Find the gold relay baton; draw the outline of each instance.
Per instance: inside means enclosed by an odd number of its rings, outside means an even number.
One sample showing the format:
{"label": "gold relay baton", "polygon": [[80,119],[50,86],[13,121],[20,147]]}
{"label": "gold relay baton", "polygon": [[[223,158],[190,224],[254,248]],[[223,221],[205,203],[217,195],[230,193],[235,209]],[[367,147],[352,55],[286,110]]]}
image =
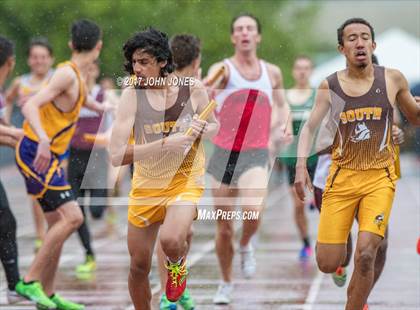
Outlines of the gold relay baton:
{"label": "gold relay baton", "polygon": [[96,146],[100,146],[103,147],[108,146],[109,142],[109,138],[106,134],[102,133],[94,134],[86,133],[84,134],[83,135],[83,140],[86,142],[92,143],[96,145]]}
{"label": "gold relay baton", "polygon": [[222,65],[206,83],[206,86],[210,86],[214,84],[224,73],[225,71],[225,67],[223,66]]}
{"label": "gold relay baton", "polygon": [[[215,100],[211,100],[207,105],[203,111],[199,114],[198,119],[202,120],[206,120],[209,116],[214,110],[216,108],[217,104]],[[191,127],[189,127],[185,133],[185,135],[192,135],[192,131],[193,131]]]}
{"label": "gold relay baton", "polygon": [[[198,117],[198,119],[202,120],[206,120],[211,113],[213,112],[217,105],[216,101],[215,100],[211,100],[207,105],[203,111],[202,111]],[[185,135],[192,135],[193,130],[192,129],[190,126],[185,133]],[[191,145],[187,147],[184,152],[184,156],[187,155],[190,150],[192,146],[193,145]]]}

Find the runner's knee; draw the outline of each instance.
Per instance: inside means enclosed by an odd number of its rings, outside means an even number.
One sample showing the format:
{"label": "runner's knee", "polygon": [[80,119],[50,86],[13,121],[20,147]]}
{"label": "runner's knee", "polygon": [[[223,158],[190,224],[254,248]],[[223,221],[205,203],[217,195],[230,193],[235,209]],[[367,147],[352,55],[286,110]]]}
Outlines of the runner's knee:
{"label": "runner's knee", "polygon": [[[80,208],[76,206],[76,207],[71,206],[72,209],[70,210],[66,210],[64,216],[64,218],[65,220],[72,230],[76,230],[83,224],[84,218],[83,214],[80,209]],[[66,208],[66,206],[65,206],[62,208]]]}
{"label": "runner's knee", "polygon": [[366,247],[358,250],[355,255],[355,269],[356,269],[360,272],[362,276],[366,276],[369,272],[373,271],[375,255],[374,251],[371,249]]}
{"label": "runner's knee", "polygon": [[330,273],[335,272],[337,268],[342,265],[341,264],[343,259],[343,253],[335,251],[333,252],[329,251],[321,250],[317,246],[316,257],[318,267],[322,272],[326,273]]}
{"label": "runner's knee", "polygon": [[336,271],[336,270],[340,265],[340,260],[331,260],[323,258],[318,257],[318,254],[317,256],[317,261],[318,267],[322,272],[327,273],[332,273]]}
{"label": "runner's knee", "polygon": [[181,234],[172,232],[171,234],[163,234],[160,236],[160,240],[163,251],[167,254],[170,254],[174,252],[178,252],[185,246],[186,242],[185,238],[183,238]]}
{"label": "runner's knee", "polygon": [[230,240],[233,238],[234,234],[233,224],[227,221],[219,221],[218,224],[217,228],[218,234],[220,238],[226,240]]}
{"label": "runner's knee", "polygon": [[132,276],[139,277],[147,277],[150,271],[151,267],[151,260],[147,258],[149,257],[146,255],[139,255],[135,254],[137,255],[131,256],[130,269],[130,273]]}

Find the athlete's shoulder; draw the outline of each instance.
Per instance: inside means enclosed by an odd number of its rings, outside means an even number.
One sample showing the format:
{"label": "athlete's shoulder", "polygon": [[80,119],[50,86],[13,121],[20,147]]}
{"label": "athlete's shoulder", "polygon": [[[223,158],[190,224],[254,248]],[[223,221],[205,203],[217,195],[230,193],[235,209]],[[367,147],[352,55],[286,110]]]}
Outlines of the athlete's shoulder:
{"label": "athlete's shoulder", "polygon": [[71,82],[76,80],[77,78],[76,74],[72,67],[68,65],[64,65],[56,68],[51,78],[51,80],[58,80],[67,82]]}
{"label": "athlete's shoulder", "polygon": [[277,65],[264,60],[262,60],[266,65],[269,72],[275,73],[277,74],[281,74],[282,72],[279,66]]}
{"label": "athlete's shoulder", "polygon": [[131,97],[136,95],[136,90],[137,90],[135,86],[133,85],[128,85],[128,86],[122,89],[121,94],[121,98],[126,98]]}
{"label": "athlete's shoulder", "polygon": [[200,80],[196,78],[191,77],[190,80],[190,89],[192,90],[205,89],[205,87],[204,83]]}
{"label": "athlete's shoulder", "polygon": [[62,66],[64,67],[57,68],[48,83],[46,87],[50,89],[54,89],[57,91],[64,91],[68,90],[72,87],[77,83],[77,77],[74,71],[68,66]]}
{"label": "athlete's shoulder", "polygon": [[344,76],[347,72],[347,69],[341,69],[343,70],[338,70],[334,72],[327,76],[326,80],[328,80],[332,78],[333,77],[337,77],[339,79]]}
{"label": "athlete's shoulder", "polygon": [[280,67],[274,64],[268,62],[264,60],[262,60],[263,62],[266,66],[268,74],[272,83],[273,88],[281,87],[283,82],[283,75],[281,70]]}
{"label": "athlete's shoulder", "polygon": [[329,88],[329,84],[327,79],[324,79],[320,84],[318,87],[319,90],[328,90]]}
{"label": "athlete's shoulder", "polygon": [[385,77],[388,78],[395,83],[399,85],[404,82],[406,81],[406,79],[402,73],[397,69],[391,68],[386,68],[385,66]]}
{"label": "athlete's shoulder", "polygon": [[268,62],[264,60],[263,59],[263,63],[265,63],[269,74],[273,76],[273,77],[282,78],[282,72],[279,66],[272,63]]}

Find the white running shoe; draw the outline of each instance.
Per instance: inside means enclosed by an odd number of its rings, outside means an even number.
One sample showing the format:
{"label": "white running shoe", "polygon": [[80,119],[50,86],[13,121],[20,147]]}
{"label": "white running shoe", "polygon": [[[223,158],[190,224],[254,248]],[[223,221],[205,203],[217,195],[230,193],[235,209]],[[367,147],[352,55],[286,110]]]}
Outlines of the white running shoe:
{"label": "white running shoe", "polygon": [[244,247],[240,247],[241,264],[241,268],[243,276],[247,279],[252,278],[256,271],[256,261],[254,255],[254,251],[253,247],[251,243],[248,244],[248,245]]}
{"label": "white running shoe", "polygon": [[7,300],[9,304],[13,304],[26,300],[25,298],[21,296],[15,291],[14,291],[7,289],[6,296],[7,296]]}
{"label": "white running shoe", "polygon": [[216,304],[229,304],[231,300],[231,295],[233,290],[233,286],[231,283],[223,282],[218,286],[218,289],[213,299],[213,303]]}

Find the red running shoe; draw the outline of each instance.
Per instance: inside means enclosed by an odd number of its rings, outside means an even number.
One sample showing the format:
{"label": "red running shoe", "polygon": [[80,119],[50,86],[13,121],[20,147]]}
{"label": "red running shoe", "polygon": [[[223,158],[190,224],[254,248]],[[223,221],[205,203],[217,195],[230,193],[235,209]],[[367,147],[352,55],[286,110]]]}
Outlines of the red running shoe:
{"label": "red running shoe", "polygon": [[363,310],[369,310],[368,304],[365,304],[363,308]]}
{"label": "red running shoe", "polygon": [[180,298],[184,291],[186,287],[186,282],[188,271],[187,273],[186,260],[182,259],[181,261],[176,263],[172,263],[168,261],[165,266],[168,270],[168,277],[166,285],[166,296],[168,300],[172,302],[176,302]]}

